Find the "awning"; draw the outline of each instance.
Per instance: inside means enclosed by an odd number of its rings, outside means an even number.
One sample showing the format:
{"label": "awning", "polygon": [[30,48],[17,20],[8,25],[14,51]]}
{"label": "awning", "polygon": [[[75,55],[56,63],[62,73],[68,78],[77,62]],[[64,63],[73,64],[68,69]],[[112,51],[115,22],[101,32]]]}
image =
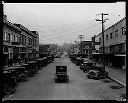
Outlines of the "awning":
{"label": "awning", "polygon": [[91,53],[94,54],[101,54],[99,53]]}
{"label": "awning", "polygon": [[126,54],[116,54],[113,56],[126,56]]}

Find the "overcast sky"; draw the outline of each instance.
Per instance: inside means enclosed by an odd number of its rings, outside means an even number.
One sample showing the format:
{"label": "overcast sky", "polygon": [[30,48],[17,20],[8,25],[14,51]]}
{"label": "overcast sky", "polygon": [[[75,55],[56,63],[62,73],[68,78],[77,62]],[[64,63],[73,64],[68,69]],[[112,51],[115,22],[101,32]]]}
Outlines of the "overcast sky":
{"label": "overcast sky", "polygon": [[108,13],[109,15],[108,16],[104,16],[104,18],[108,18],[109,20],[105,22],[105,28],[107,28],[126,16],[126,11],[125,6],[126,8],[126,3],[124,2],[119,2],[117,3],[5,3],[4,6],[4,12],[7,16],[8,20],[12,22],[13,23],[20,23],[26,27],[31,30],[35,30],[39,32],[39,37],[40,43],[56,43],[61,44],[66,42],[70,43],[76,41],[74,40],[79,41],[78,35],[84,35],[84,39],[82,40],[91,40],[91,36],[98,35],[101,31],[101,22],[98,22],[94,20],[97,19],[101,19],[101,15],[96,16],[96,14],[104,13]]}

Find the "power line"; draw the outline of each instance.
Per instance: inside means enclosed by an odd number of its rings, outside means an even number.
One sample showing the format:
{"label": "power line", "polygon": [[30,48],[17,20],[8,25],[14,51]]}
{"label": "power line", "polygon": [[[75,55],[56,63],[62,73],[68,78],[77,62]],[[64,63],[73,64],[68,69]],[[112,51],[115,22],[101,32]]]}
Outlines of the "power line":
{"label": "power line", "polygon": [[[60,38],[60,36],[63,37],[64,36],[68,36],[66,35],[70,36],[73,34],[78,33],[81,31],[86,30],[91,28],[89,27],[93,27],[100,24],[98,23],[94,25],[92,25],[84,29],[82,29],[78,31],[70,33],[65,33],[68,35],[62,34],[64,35],[59,35],[52,37],[45,38],[45,39],[49,39]],[[70,34],[71,35],[69,35],[69,34]]]}
{"label": "power line", "polygon": [[[53,37],[57,36],[61,36],[59,35],[53,35]],[[94,23],[93,22],[95,21],[92,21],[92,22],[87,25]],[[56,32],[53,34],[58,33],[62,33],[60,32]],[[38,31],[42,31],[44,30],[40,30]],[[50,32],[50,34],[51,34],[51,33]]]}

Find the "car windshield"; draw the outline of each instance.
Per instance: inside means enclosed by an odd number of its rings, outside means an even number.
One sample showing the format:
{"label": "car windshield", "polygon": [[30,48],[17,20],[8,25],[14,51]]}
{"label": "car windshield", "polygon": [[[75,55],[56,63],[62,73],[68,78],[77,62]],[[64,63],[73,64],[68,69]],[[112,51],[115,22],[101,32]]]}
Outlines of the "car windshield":
{"label": "car windshield", "polygon": [[92,63],[85,63],[82,65],[88,66],[92,66],[94,64]]}

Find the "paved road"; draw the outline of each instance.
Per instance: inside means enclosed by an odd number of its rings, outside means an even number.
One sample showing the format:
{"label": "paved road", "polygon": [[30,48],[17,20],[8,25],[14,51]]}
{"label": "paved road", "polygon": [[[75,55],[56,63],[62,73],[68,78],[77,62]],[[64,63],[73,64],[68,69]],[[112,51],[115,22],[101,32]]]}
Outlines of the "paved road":
{"label": "paved road", "polygon": [[[65,58],[63,55],[62,58],[56,58],[54,62],[48,65],[48,66],[44,68],[34,77],[29,78],[29,80],[25,82],[20,83],[17,89],[16,93],[14,93],[11,97],[10,95],[10,99],[15,100],[113,100],[118,99],[116,100],[121,100],[120,95],[126,91],[125,88],[117,89],[113,89],[109,87],[114,85],[116,86],[120,86],[109,79],[110,83],[105,83],[103,79],[102,80],[98,80],[88,79],[85,75],[85,73],[80,70],[79,67],[72,63],[69,59],[70,58]],[[68,67],[68,71],[69,79],[70,77],[69,83],[55,83],[54,80],[55,67],[58,65],[65,65]]]}

